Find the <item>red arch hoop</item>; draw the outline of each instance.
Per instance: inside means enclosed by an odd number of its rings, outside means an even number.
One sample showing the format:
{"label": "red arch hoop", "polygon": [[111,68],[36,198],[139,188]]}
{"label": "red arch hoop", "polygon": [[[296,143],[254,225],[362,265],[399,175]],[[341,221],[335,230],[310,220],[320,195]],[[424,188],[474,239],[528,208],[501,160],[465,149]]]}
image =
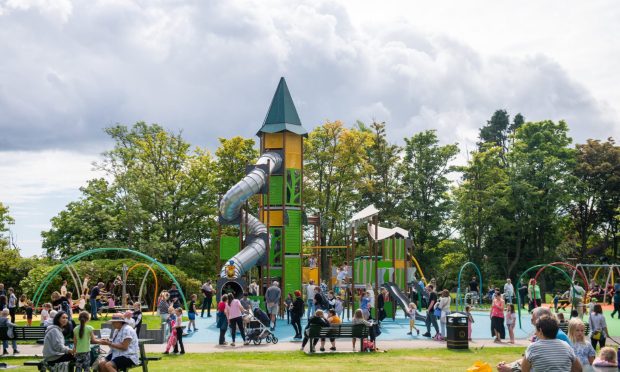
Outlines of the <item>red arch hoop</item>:
{"label": "red arch hoop", "polygon": [[551,263],[546,265],[540,268],[537,272],[534,278],[535,284],[537,281],[538,276],[548,267],[551,266],[562,266],[567,267],[575,271],[581,278],[584,283],[584,288],[587,294],[589,291],[588,282],[584,272],[580,270],[576,267],[570,264],[563,262],[553,262]]}

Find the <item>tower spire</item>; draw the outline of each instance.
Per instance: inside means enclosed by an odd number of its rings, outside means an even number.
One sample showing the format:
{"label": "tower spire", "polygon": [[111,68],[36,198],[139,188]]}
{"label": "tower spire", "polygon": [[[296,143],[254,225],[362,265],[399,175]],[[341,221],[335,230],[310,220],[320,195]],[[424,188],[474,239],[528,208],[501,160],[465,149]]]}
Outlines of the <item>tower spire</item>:
{"label": "tower spire", "polygon": [[261,133],[275,133],[287,131],[303,136],[307,136],[307,130],[302,125],[285,80],[284,77],[281,77],[271,103],[263,124],[257,134],[259,137]]}

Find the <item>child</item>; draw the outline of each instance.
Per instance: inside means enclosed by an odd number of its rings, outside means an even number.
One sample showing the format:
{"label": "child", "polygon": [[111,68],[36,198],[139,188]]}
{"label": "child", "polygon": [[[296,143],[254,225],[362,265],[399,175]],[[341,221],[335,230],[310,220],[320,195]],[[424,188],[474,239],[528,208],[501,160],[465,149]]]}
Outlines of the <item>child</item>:
{"label": "child", "polygon": [[588,308],[588,314],[591,314],[593,311],[594,307],[597,303],[597,299],[596,298],[592,298],[588,304],[587,306]]}
{"label": "child", "polygon": [[338,296],[336,298],[334,310],[335,310],[337,315],[342,319],[343,318],[344,308],[342,297]]}
{"label": "child", "polygon": [[415,329],[417,333],[417,335],[419,335],[419,331],[420,330],[415,327],[415,319],[417,311],[417,307],[415,303],[411,302],[410,304],[409,302],[408,309],[409,323],[410,331],[406,334],[408,335],[412,335],[412,330]]}
{"label": "child", "polygon": [[593,367],[617,367],[616,352],[612,347],[602,347],[599,353],[599,356],[595,359],[593,363]]}
{"label": "child", "polygon": [[563,324],[566,323],[566,321],[563,313],[558,313],[557,316],[558,321],[561,326]]}
{"label": "child", "polygon": [[40,325],[43,326],[44,326],[46,322],[50,317],[50,312],[52,308],[52,307],[51,303],[45,303],[42,308],[40,315]]}
{"label": "child", "polygon": [[290,320],[291,310],[292,304],[294,300],[292,294],[293,293],[288,293],[288,294],[285,300],[285,305],[287,321],[287,324],[290,324]]}
{"label": "child", "polygon": [[513,304],[509,304],[506,311],[505,317],[506,321],[506,325],[508,329],[510,338],[510,343],[513,344],[515,343],[514,334],[514,328],[516,323],[516,319],[515,308]]}
{"label": "child", "polygon": [[139,338],[140,334],[140,331],[142,323],[142,318],[141,305],[139,301],[133,304],[133,308],[134,310],[132,314],[132,317],[134,321],[136,334]]}
{"label": "child", "polygon": [[169,354],[169,351],[172,346],[177,347],[177,338],[175,328],[176,330],[176,317],[174,308],[171,305],[168,309],[168,317],[166,321],[168,324],[170,331],[168,339],[166,348],[164,354]]}
{"label": "child", "polygon": [[123,318],[125,319],[126,323],[130,325],[131,327],[135,329],[135,322],[133,318],[133,312],[129,310],[127,310],[127,311],[123,313]]}
{"label": "child", "polygon": [[188,328],[188,332],[192,332],[192,327],[193,325],[194,331],[198,331],[197,330],[195,323],[196,313],[196,308],[195,304],[197,299],[197,295],[196,294],[192,294],[190,298],[191,298],[191,300],[188,306],[188,317],[189,321]]}
{"label": "child", "polygon": [[184,346],[182,341],[183,331],[183,326],[182,313],[183,311],[181,307],[175,308],[176,322],[174,329],[176,334],[177,342],[174,346],[173,353],[178,353],[178,348],[180,345],[180,355],[185,354]]}
{"label": "child", "polygon": [[89,372],[91,364],[90,350],[90,343],[97,344],[98,342],[95,338],[92,326],[86,324],[90,318],[90,314],[85,311],[80,312],[78,317],[79,323],[74,330],[74,346],[73,350],[75,357],[75,372]]}
{"label": "child", "polygon": [[85,309],[86,301],[86,295],[82,295],[80,298],[80,300],[78,302],[78,307],[80,311],[83,311]]}
{"label": "child", "polygon": [[557,314],[558,311],[558,306],[561,295],[561,292],[557,291],[556,294],[553,299],[554,309]]}
{"label": "child", "polygon": [[472,326],[474,322],[474,320],[473,316],[471,312],[471,306],[467,305],[465,309],[468,320],[468,340],[471,341],[472,341]]}
{"label": "child", "polygon": [[33,314],[34,311],[32,302],[30,301],[26,301],[26,304],[24,308],[25,313],[27,321],[27,324],[29,327],[32,326]]}
{"label": "child", "polygon": [[53,325],[53,321],[55,317],[58,312],[56,310],[53,310],[49,311],[49,316],[42,325],[45,327],[49,327],[49,326]]}
{"label": "child", "polygon": [[596,355],[596,353],[590,342],[585,338],[585,324],[578,318],[572,318],[568,324],[568,337],[572,344],[572,347],[577,357],[584,368],[592,363]]}
{"label": "child", "polygon": [[108,298],[108,313],[110,310],[114,310],[115,304],[115,297],[112,293]]}

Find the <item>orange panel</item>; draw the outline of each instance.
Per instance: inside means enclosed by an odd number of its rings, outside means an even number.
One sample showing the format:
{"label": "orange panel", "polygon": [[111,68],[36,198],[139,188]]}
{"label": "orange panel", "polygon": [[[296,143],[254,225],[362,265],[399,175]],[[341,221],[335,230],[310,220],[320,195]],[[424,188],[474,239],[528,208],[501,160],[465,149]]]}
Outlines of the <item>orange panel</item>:
{"label": "orange panel", "polygon": [[290,169],[301,169],[302,167],[302,161],[301,154],[299,153],[292,153],[287,150],[285,156],[285,168]]}
{"label": "orange panel", "polygon": [[404,269],[405,267],[405,261],[403,260],[396,260],[395,263],[395,268],[398,269]]}
{"label": "orange panel", "polygon": [[286,135],[285,164],[286,169],[302,169],[302,158],[301,154],[302,144],[302,137],[296,134],[287,132]]}
{"label": "orange panel", "polygon": [[272,227],[278,227],[283,226],[283,215],[282,210],[273,210],[269,211],[265,210],[264,212],[263,210],[262,222],[267,225],[267,213],[269,213],[269,226]]}
{"label": "orange panel", "polygon": [[279,149],[283,148],[283,133],[265,133],[264,136],[264,148],[267,149]]}

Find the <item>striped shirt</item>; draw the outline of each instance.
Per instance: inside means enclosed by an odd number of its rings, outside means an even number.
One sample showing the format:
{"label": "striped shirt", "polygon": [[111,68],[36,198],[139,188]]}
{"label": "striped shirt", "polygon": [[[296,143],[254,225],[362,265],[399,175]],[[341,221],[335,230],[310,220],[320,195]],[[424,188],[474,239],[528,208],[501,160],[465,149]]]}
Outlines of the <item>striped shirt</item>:
{"label": "striped shirt", "polygon": [[542,339],[531,344],[526,350],[525,357],[531,365],[531,370],[535,372],[563,372],[570,371],[573,361],[577,358],[572,348],[564,342],[558,339]]}

